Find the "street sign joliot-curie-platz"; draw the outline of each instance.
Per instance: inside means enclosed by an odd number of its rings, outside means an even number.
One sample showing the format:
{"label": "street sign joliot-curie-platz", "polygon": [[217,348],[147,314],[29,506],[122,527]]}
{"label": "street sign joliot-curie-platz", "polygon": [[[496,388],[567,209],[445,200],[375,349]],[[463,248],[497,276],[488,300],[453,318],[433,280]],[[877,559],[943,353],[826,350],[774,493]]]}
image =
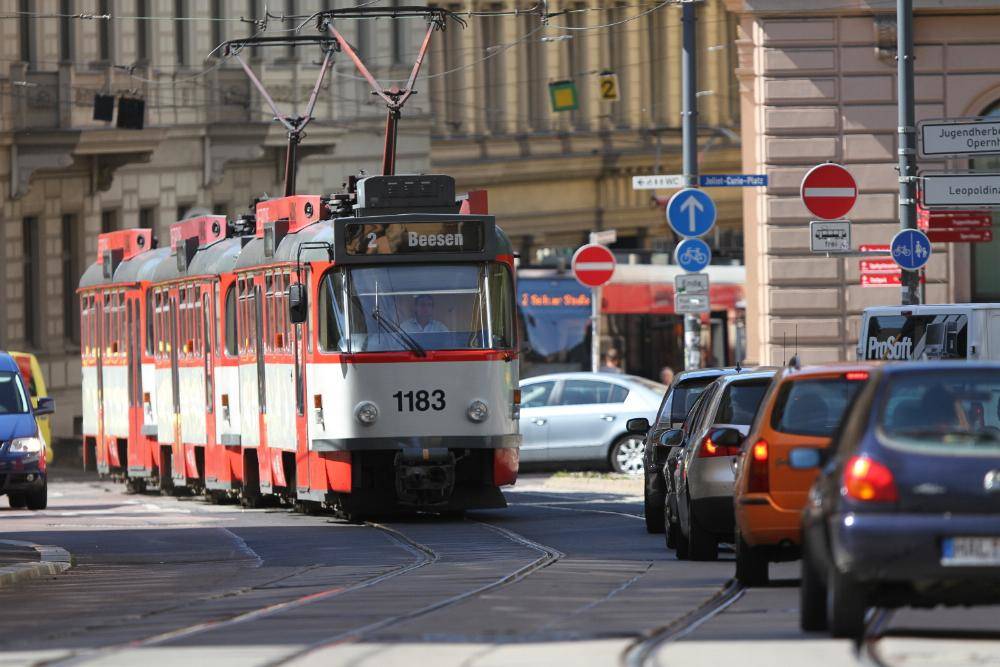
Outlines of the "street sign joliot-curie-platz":
{"label": "street sign joliot-curie-platz", "polygon": [[716,221],[717,210],[714,202],[708,194],[695,188],[686,188],[674,194],[669,201],[666,210],[668,224],[678,234],[683,237],[690,238],[702,236],[712,229]]}

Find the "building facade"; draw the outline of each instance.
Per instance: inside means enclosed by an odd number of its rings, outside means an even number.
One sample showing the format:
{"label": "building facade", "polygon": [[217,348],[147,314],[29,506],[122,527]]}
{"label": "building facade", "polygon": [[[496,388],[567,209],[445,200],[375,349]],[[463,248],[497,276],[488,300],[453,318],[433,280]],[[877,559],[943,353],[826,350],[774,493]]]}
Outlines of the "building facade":
{"label": "building facade", "polygon": [[[167,241],[169,226],[192,210],[203,209],[233,216],[248,211],[253,199],[282,194],[286,135],[236,62],[204,59],[219,43],[256,32],[270,36],[293,28],[305,20],[264,19],[264,2],[255,0],[106,0],[85,3],[78,0],[18,0],[19,17],[0,20],[0,243],[4,249],[3,288],[0,292],[0,348],[36,352],[58,408],[53,418],[53,437],[67,439],[79,432],[80,404],[79,326],[75,289],[82,271],[95,260],[99,232],[138,226],[152,228],[159,239]],[[385,115],[347,59],[339,57],[321,92],[315,115],[300,149],[298,192],[333,193],[354,173],[378,173]],[[242,53],[268,87],[281,110],[292,115],[302,110],[318,71],[319,47],[298,50],[283,46]],[[417,21],[346,22],[339,27],[370,61],[377,77],[404,77],[425,24]],[[430,137],[427,110],[411,104],[400,131],[399,172],[428,172]],[[111,122],[94,120],[94,97],[99,94],[144,99],[145,128],[121,129]],[[267,2],[271,14],[306,16],[327,6],[318,0]],[[82,11],[110,17],[82,20],[68,16]]]}
{"label": "building facade", "polygon": [[[863,287],[858,258],[820,257],[809,252],[808,213],[799,197],[799,185],[806,171],[819,162],[832,161],[846,165],[857,181],[860,195],[852,213],[854,245],[887,245],[898,229],[897,130],[895,39],[895,3],[858,1],[813,8],[799,0],[727,0],[726,7],[739,17],[738,48],[744,171],[768,173],[769,188],[743,192],[747,287],[747,333],[750,358],[778,364],[796,349],[807,362],[854,358],[860,312],[867,306],[900,303],[899,286]],[[1000,63],[997,59],[1000,7],[990,0],[915,0],[916,119],[971,117],[997,113],[1000,103]],[[926,273],[925,303],[1000,300],[1000,240],[978,244],[936,244]],[[996,170],[1000,163],[995,159],[920,161],[920,170],[969,169]]]}

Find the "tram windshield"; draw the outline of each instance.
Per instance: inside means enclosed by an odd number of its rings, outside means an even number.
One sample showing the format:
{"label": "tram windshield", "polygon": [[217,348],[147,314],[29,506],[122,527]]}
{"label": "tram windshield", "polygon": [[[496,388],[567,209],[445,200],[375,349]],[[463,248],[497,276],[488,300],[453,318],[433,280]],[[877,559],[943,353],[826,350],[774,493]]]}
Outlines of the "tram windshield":
{"label": "tram windshield", "polygon": [[412,351],[420,356],[430,350],[503,349],[513,347],[513,290],[510,272],[503,264],[483,264],[398,265],[338,268],[326,275],[320,288],[319,303],[321,318],[319,325],[319,342],[322,350],[336,352]]}

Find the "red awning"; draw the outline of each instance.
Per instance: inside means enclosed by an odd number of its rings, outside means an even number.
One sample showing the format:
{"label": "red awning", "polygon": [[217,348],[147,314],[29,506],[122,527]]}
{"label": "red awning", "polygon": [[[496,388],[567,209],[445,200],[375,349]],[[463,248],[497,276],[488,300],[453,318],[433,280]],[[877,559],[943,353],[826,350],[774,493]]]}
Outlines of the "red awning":
{"label": "red awning", "polygon": [[[674,314],[674,286],[667,284],[619,284],[611,283],[602,287],[602,312],[609,314]],[[744,299],[743,285],[729,284],[710,285],[710,301],[712,310],[732,310],[736,308],[736,303]]]}

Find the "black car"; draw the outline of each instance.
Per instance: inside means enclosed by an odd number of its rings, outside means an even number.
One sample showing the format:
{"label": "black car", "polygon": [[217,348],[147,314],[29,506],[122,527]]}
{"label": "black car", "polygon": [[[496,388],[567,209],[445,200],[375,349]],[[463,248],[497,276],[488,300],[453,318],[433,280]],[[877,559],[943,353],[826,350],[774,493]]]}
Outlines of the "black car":
{"label": "black car", "polygon": [[800,619],[804,631],[828,630],[837,637],[860,637],[864,630],[864,617],[869,607],[995,604],[1000,602],[1000,364],[971,364],[965,361],[895,364],[874,369],[870,380],[854,400],[828,450],[794,449],[789,452],[789,465],[794,468],[822,467],[803,514],[803,550]]}
{"label": "black car", "polygon": [[713,368],[687,371],[678,374],[671,384],[660,405],[655,422],[651,427],[646,424],[644,448],[644,513],[647,531],[651,533],[664,533],[664,503],[667,489],[663,473],[663,461],[655,462],[655,445],[668,430],[680,428],[694,403],[709,384],[719,377],[739,372],[733,368]]}

